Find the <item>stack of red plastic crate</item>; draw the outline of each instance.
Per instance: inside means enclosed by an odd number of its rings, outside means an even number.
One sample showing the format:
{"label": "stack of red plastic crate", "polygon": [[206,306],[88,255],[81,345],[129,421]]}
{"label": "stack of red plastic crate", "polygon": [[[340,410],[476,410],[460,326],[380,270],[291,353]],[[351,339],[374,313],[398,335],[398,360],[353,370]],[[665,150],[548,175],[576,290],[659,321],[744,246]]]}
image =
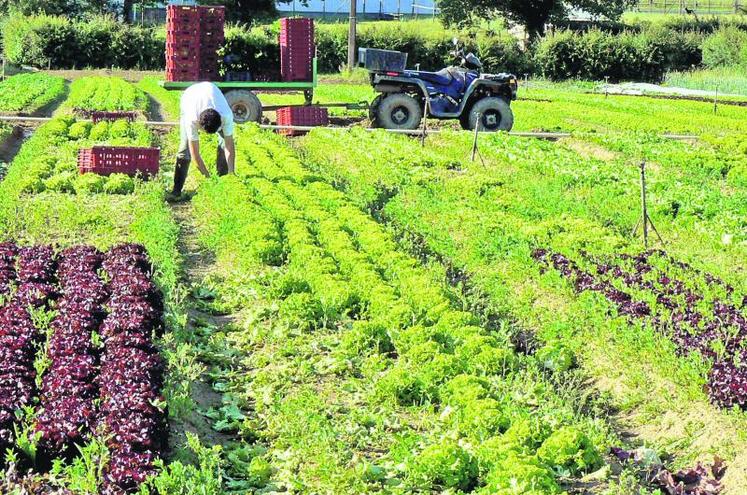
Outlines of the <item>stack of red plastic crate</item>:
{"label": "stack of red plastic crate", "polygon": [[133,176],[140,174],[147,177],[156,175],[159,171],[160,149],[155,148],[119,147],[96,146],[89,149],[80,149],[78,155],[78,165],[80,174],[93,173],[107,176],[117,172]]}
{"label": "stack of red plastic crate", "polygon": [[[277,110],[277,125],[282,126],[326,126],[329,122],[327,108],[315,106],[303,106],[301,107],[284,107]],[[278,133],[288,136],[294,136],[303,134],[307,131],[302,131],[290,129],[280,129]]]}
{"label": "stack of red plastic crate", "polygon": [[287,82],[300,81],[312,81],[312,65],[316,50],[314,38],[314,25],[312,19],[304,18],[282,18],[281,22],[280,39],[281,73],[282,80]]}
{"label": "stack of red plastic crate", "polygon": [[200,65],[200,69],[199,80],[203,80],[214,81],[218,79],[218,57],[217,52],[224,41],[225,7],[216,7],[206,6],[204,7],[198,7],[200,14],[200,49],[199,53]]}
{"label": "stack of red plastic crate", "polygon": [[167,11],[166,77],[167,81],[199,81],[216,80],[218,76],[218,60],[217,51],[224,40],[225,7],[169,5]]}

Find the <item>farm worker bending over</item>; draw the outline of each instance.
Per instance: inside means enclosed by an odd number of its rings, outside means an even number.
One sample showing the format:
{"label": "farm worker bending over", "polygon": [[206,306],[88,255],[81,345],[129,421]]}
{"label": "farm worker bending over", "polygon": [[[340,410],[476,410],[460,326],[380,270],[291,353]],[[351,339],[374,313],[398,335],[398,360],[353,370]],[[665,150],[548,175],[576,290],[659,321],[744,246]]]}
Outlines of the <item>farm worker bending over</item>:
{"label": "farm worker bending over", "polygon": [[199,171],[207,178],[210,174],[200,153],[199,131],[201,130],[209,134],[218,134],[218,150],[216,163],[218,175],[233,174],[235,165],[235,148],[233,136],[234,126],[234,120],[233,113],[226,99],[220,89],[211,82],[201,82],[193,85],[186,89],[181,98],[181,114],[180,123],[181,139],[177,156],[172,196],[176,197],[180,196],[187,177],[190,164],[193,158]]}

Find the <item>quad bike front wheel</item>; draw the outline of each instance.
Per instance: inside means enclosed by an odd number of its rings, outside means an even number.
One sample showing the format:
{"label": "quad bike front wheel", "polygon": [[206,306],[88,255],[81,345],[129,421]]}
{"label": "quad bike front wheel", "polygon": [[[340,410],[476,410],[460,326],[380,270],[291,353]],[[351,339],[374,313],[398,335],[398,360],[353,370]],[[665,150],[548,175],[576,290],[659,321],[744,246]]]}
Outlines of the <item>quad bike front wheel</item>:
{"label": "quad bike front wheel", "polygon": [[417,129],[423,117],[423,111],[418,100],[404,93],[394,93],[383,98],[378,105],[376,111],[376,124],[381,127],[388,129],[411,130]]}
{"label": "quad bike front wheel", "polygon": [[467,115],[461,119],[463,127],[473,131],[478,125],[480,131],[494,132],[501,131],[509,131],[513,128],[514,118],[511,107],[504,99],[496,97],[482,98],[474,104]]}
{"label": "quad bike front wheel", "polygon": [[259,99],[253,92],[246,90],[230,90],[225,93],[226,99],[234,115],[234,121],[237,123],[256,122],[260,122],[263,114],[262,105]]}

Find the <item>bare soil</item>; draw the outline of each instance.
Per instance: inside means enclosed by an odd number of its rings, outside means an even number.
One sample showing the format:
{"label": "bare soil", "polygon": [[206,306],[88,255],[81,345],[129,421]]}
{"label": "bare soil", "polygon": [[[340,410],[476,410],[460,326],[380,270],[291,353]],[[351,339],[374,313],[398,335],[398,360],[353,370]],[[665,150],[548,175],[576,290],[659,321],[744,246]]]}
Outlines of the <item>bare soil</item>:
{"label": "bare soil", "polygon": [[[197,434],[203,444],[210,446],[217,445],[225,445],[236,440],[235,436],[214,430],[209,419],[202,413],[211,408],[218,408],[222,403],[222,395],[214,390],[206,376],[199,380],[192,383],[191,397],[196,406],[185,419],[171,421],[169,427],[169,456],[173,456],[182,445],[186,444],[186,432]],[[181,229],[179,246],[184,258],[184,282],[187,287],[198,286],[207,274],[214,270],[214,259],[210,253],[201,249],[197,241],[192,207],[190,201],[172,205],[172,212]],[[200,310],[195,298],[190,295],[186,300],[188,318],[187,331],[195,331],[199,325],[205,323],[218,327],[232,324],[235,319],[233,315],[216,316]]]}
{"label": "bare soil", "polygon": [[29,138],[33,133],[34,129],[33,127],[19,126],[14,126],[13,130],[9,136],[4,141],[0,142],[0,162],[6,163],[10,163],[15,157],[20,150],[25,140]]}

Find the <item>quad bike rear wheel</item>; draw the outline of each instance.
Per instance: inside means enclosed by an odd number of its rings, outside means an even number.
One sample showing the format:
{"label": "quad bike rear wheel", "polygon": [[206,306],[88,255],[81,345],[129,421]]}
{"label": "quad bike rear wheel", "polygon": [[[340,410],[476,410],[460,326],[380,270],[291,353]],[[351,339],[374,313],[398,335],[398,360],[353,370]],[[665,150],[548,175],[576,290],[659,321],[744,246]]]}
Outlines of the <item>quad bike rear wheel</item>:
{"label": "quad bike rear wheel", "polygon": [[466,117],[463,114],[461,120],[463,127],[466,122],[468,130],[474,130],[479,124],[479,130],[488,132],[509,131],[513,128],[514,118],[513,113],[509,103],[502,98],[494,97],[488,97],[477,101],[472,107]]}
{"label": "quad bike rear wheel", "polygon": [[408,94],[402,93],[393,93],[383,98],[378,105],[376,112],[376,121],[379,126],[388,129],[413,130],[418,128],[423,116],[423,111],[418,100]]}
{"label": "quad bike rear wheel", "polygon": [[381,102],[385,95],[379,94],[372,102],[369,107],[368,112],[369,116],[370,124],[372,128],[376,128],[381,127],[378,121],[378,108]]}
{"label": "quad bike rear wheel", "polygon": [[234,120],[236,123],[255,122],[260,122],[262,117],[262,105],[259,99],[253,92],[246,90],[232,90],[225,93],[226,99],[234,115]]}

